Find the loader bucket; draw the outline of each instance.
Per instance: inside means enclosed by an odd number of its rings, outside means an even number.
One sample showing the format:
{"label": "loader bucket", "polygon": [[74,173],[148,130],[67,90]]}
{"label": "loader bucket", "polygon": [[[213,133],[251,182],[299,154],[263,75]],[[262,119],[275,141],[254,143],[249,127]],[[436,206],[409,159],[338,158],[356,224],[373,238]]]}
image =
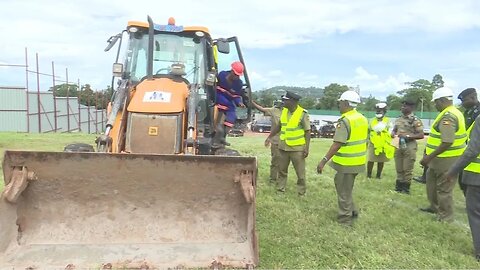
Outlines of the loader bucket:
{"label": "loader bucket", "polygon": [[258,249],[255,228],[255,183],[257,170],[256,157],[155,155],[51,152],[6,151],[3,162],[5,188],[0,201],[0,268],[60,269],[87,268],[105,269],[126,268],[156,269],[213,268],[252,268],[258,264]]}

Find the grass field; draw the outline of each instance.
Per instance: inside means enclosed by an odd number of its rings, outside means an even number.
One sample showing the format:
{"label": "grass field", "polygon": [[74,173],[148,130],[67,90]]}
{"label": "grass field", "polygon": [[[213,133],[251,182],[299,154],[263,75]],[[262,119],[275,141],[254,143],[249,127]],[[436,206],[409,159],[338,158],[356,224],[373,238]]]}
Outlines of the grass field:
{"label": "grass field", "polygon": [[[351,229],[336,224],[337,201],[333,180],[334,171],[328,167],[322,175],[316,174],[316,165],[326,152],[332,141],[327,139],[312,139],[310,155],[307,159],[307,197],[297,197],[294,171],[291,167],[286,194],[277,194],[268,182],[270,151],[263,146],[264,136],[247,136],[242,138],[228,138],[232,145],[244,155],[258,156],[259,169],[257,197],[257,229],[259,234],[260,254],[260,268],[390,268],[479,268],[480,264],[474,260],[472,242],[466,216],[464,199],[458,187],[455,188],[455,222],[448,224],[435,221],[434,216],[420,212],[417,208],[428,205],[424,185],[412,183],[410,196],[392,192],[395,180],[394,162],[387,163],[384,170],[383,180],[367,179],[365,175],[359,175],[355,183],[354,194],[355,201],[360,210],[360,217]],[[93,143],[95,136],[82,134],[30,134],[0,133],[0,151],[7,149],[42,150],[61,151],[66,144],[74,142]],[[416,165],[416,175],[421,173],[420,167]],[[420,158],[423,142],[417,154]]]}

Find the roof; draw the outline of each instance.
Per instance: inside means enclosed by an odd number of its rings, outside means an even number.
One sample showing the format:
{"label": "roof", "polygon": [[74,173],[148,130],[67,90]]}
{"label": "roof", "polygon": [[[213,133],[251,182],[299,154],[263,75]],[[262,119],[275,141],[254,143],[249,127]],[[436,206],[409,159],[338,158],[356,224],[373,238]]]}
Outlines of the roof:
{"label": "roof", "polygon": [[[210,34],[208,29],[207,27],[199,26],[184,26],[183,31],[186,32],[192,32],[199,31],[204,32],[208,34]],[[129,27],[133,26],[145,28],[148,28],[149,26],[147,22],[135,21],[129,21],[127,25]]]}

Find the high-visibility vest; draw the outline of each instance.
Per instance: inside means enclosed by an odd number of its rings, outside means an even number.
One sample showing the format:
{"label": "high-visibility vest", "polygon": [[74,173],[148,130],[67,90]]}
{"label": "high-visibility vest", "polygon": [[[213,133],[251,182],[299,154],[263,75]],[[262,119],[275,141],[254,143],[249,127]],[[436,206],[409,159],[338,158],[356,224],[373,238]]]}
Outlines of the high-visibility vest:
{"label": "high-visibility vest", "polygon": [[305,136],[305,132],[303,128],[300,123],[303,117],[305,110],[301,106],[297,106],[297,109],[293,113],[289,119],[288,116],[288,109],[283,107],[282,113],[280,118],[281,126],[280,140],[284,140],[288,146],[298,146],[306,144]]}
{"label": "high-visibility vest", "polygon": [[345,144],[343,144],[334,156],[332,160],[333,162],[343,166],[355,166],[364,165],[366,162],[367,142],[368,132],[368,120],[361,114],[354,109],[350,111],[342,114],[342,118],[346,119],[350,126],[350,132],[349,137]]}
{"label": "high-visibility vest", "polygon": [[[474,173],[480,174],[480,155],[470,163],[464,170],[467,171]],[[476,123],[475,121],[469,128],[467,131],[468,137],[470,137],[470,134],[473,128]]]}
{"label": "high-visibility vest", "polygon": [[372,129],[379,123],[377,118],[372,119],[370,126],[370,133],[369,138],[374,147],[374,155],[379,155],[384,152],[387,158],[392,158],[394,154],[395,150],[394,146],[391,144],[392,138],[390,133],[388,129],[387,129],[389,121],[389,117],[383,117],[382,121],[386,127],[382,132],[378,133]]}
{"label": "high-visibility vest", "polygon": [[466,147],[466,143],[467,135],[465,127],[465,123],[463,114],[454,106],[450,106],[446,108],[437,116],[432,125],[431,132],[427,140],[426,151],[427,155],[432,153],[442,143],[441,138],[441,134],[437,129],[440,121],[447,112],[453,114],[456,118],[458,123],[458,127],[455,133],[455,139],[452,145],[445,151],[436,157],[444,158],[447,157],[457,157],[461,155],[464,151]]}

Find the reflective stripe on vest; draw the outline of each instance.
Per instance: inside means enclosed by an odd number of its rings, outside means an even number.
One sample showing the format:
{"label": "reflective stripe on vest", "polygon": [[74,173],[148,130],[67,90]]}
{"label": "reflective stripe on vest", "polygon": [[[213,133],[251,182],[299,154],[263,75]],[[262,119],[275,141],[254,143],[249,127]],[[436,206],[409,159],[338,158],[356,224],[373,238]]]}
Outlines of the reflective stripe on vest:
{"label": "reflective stripe on vest", "polygon": [[447,112],[451,113],[456,117],[458,125],[458,129],[455,133],[455,139],[452,145],[445,151],[436,157],[444,158],[445,157],[456,157],[462,155],[462,154],[466,147],[466,143],[467,135],[465,128],[465,124],[464,117],[460,111],[454,106],[449,106],[440,113],[435,120],[432,125],[431,132],[427,140],[426,151],[427,155],[432,153],[442,143],[441,139],[441,135],[437,127],[440,121]]}
{"label": "reflective stripe on vest", "polygon": [[304,114],[304,110],[301,106],[297,106],[297,108],[290,117],[288,120],[288,109],[283,107],[282,113],[280,118],[281,126],[280,140],[284,140],[288,146],[298,146],[306,144],[305,136],[305,132],[303,128],[300,123],[302,119]]}
{"label": "reflective stripe on vest", "polygon": [[342,145],[336,154],[334,155],[332,160],[333,162],[343,166],[354,166],[365,165],[366,161],[367,142],[368,132],[368,120],[361,114],[354,109],[346,113],[342,114],[342,118],[346,119],[350,125],[350,132],[349,137],[346,143]]}
{"label": "reflective stripe on vest", "polygon": [[[464,170],[467,171],[474,173],[480,174],[480,154],[476,159],[471,162]],[[476,123],[475,121],[469,128],[467,131],[468,137],[470,137],[470,134],[473,128],[473,127]]]}

